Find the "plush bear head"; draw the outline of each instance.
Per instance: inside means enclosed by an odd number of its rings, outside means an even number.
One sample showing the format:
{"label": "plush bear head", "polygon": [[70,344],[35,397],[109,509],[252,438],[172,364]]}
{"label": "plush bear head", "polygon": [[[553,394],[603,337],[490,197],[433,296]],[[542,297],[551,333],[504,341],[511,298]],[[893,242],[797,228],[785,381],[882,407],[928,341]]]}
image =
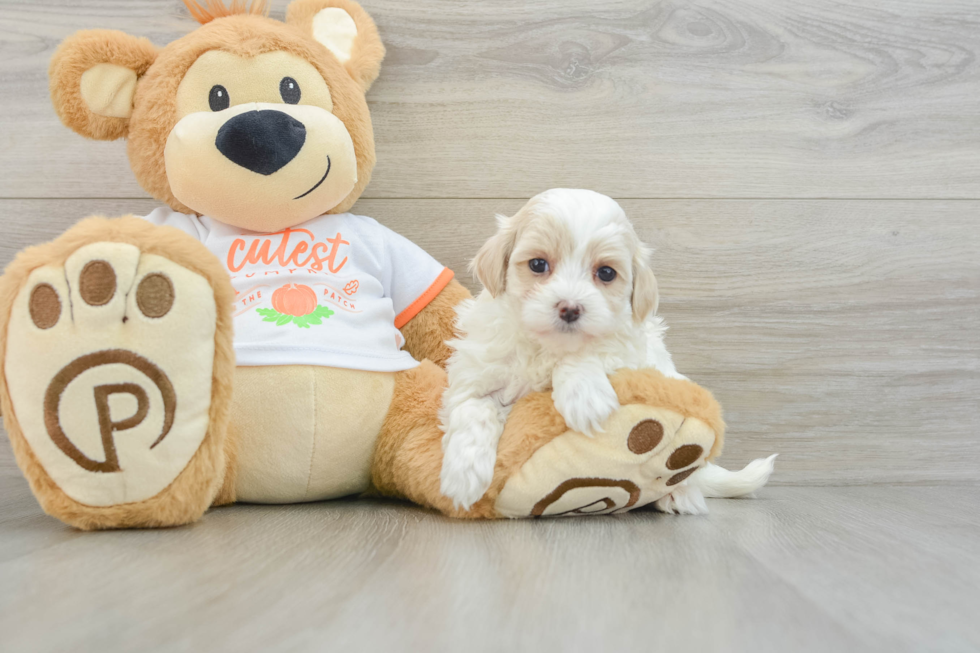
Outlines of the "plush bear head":
{"label": "plush bear head", "polygon": [[131,166],[142,188],[177,211],[207,215],[226,224],[255,231],[275,232],[324,214],[348,211],[367,186],[375,161],[373,134],[365,94],[378,74],[385,51],[371,17],[352,0],[296,0],[288,6],[285,23],[265,17],[265,1],[254,1],[250,7],[236,0],[229,9],[219,0],[183,0],[202,27],[162,48],[116,30],[80,31],[61,44],[50,63],[50,88],[55,108],[63,123],[85,137],[106,140],[127,138]]}

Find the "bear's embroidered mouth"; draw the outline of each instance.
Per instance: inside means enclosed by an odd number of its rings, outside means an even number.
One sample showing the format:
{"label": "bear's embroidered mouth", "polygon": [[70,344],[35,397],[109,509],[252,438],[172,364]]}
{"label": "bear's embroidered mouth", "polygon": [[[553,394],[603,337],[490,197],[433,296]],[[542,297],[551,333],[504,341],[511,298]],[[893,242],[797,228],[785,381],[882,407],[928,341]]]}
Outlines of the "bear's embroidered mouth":
{"label": "bear's embroidered mouth", "polygon": [[294,198],[294,200],[300,199],[308,195],[318,188],[326,179],[329,174],[331,167],[331,162],[330,157],[331,156],[327,155],[327,168],[323,176],[314,186],[304,193]]}

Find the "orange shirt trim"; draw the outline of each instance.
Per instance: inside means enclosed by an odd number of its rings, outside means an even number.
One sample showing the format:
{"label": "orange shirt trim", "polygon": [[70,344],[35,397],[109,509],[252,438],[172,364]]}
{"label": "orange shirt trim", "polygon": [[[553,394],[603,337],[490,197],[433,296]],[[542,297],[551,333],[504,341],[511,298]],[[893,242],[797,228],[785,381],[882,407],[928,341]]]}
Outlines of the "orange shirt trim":
{"label": "orange shirt trim", "polygon": [[454,277],[453,271],[448,268],[444,268],[443,270],[431,285],[411,304],[396,317],[394,324],[396,328],[400,329],[405,325],[428,305],[444,288]]}

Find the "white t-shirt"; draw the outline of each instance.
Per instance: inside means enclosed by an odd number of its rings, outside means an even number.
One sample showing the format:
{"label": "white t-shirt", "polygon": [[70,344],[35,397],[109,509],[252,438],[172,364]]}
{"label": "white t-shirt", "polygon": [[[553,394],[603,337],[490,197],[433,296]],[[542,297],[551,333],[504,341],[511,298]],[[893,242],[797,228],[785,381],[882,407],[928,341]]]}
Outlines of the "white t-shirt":
{"label": "white t-shirt", "polygon": [[175,227],[201,241],[227,268],[236,294],[234,313],[234,342],[238,366],[303,364],[374,371],[401,371],[419,364],[403,349],[404,339],[398,330],[435,298],[454,274],[415,244],[368,217],[350,214],[324,215],[302,224],[273,234],[246,231],[208,218],[184,214],[160,207],[144,218],[154,224]]}

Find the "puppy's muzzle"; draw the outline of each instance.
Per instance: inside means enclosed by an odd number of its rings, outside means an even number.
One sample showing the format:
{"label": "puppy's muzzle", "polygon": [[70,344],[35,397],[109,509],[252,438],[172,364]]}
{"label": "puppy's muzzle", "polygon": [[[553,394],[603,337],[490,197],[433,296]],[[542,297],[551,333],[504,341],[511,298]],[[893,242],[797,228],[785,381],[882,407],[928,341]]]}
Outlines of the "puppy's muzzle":
{"label": "puppy's muzzle", "polygon": [[567,302],[560,302],[558,305],[558,310],[559,318],[566,323],[569,324],[576,322],[581,316],[585,309],[580,305]]}
{"label": "puppy's muzzle", "polygon": [[236,164],[256,173],[268,176],[279,170],[293,160],[303,147],[306,139],[306,128],[301,122],[283,112],[274,110],[257,110],[242,113],[228,120],[218,131],[215,142],[217,149],[227,158]]}

